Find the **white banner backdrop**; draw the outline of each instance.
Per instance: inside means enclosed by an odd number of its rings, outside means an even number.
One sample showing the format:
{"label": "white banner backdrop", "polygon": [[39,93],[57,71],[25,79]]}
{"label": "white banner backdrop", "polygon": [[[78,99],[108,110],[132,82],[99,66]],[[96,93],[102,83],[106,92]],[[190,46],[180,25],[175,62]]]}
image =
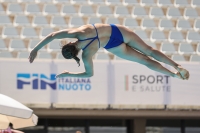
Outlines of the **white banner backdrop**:
{"label": "white banner backdrop", "polygon": [[65,78],[55,79],[55,75],[65,70],[72,72],[84,72],[84,66],[82,62],[80,68],[74,60],[68,61],[44,61],[36,60],[31,64],[26,60],[0,60],[0,92],[17,100],[22,103],[29,104],[36,103],[41,104],[45,103],[52,104],[50,103],[62,104],[79,104],[110,105],[184,105],[200,105],[200,83],[199,79],[200,75],[200,63],[179,63],[184,67],[190,71],[190,79],[187,81],[173,78],[151,70],[143,65],[126,61],[94,61],[94,76],[90,78]]}
{"label": "white banner backdrop", "polygon": [[19,61],[15,60],[11,61],[7,60],[9,61],[1,61],[0,64],[1,71],[0,72],[1,77],[0,88],[0,93],[4,94],[17,100],[20,102],[25,103],[49,103],[50,101],[50,87],[47,85],[42,88],[44,89],[41,89],[41,85],[40,85],[42,80],[39,79],[41,79],[48,80],[43,77],[44,76],[50,77],[50,67],[49,62],[39,61],[34,62],[34,64],[31,64],[27,61]]}
{"label": "white banner backdrop", "polygon": [[135,63],[124,61],[118,62],[120,61],[116,61],[112,62],[114,70],[114,76],[113,74],[115,88],[113,96],[113,104],[120,105],[132,105],[136,104],[145,105],[167,105],[165,104],[172,105],[200,105],[200,82],[199,78],[200,74],[200,64],[190,63],[179,63],[190,72],[190,80],[182,80],[164,75],[160,73],[151,70],[145,66]]}
{"label": "white banner backdrop", "polygon": [[[61,78],[57,79],[57,96],[55,100],[55,103],[77,104],[107,104],[108,102],[108,93],[107,95],[108,90],[107,83],[108,85],[107,72],[108,64],[107,60],[102,62],[95,62],[94,65],[94,76],[89,78],[73,78],[69,77],[65,78]],[[84,72],[84,65],[82,62],[80,68],[75,61],[71,61],[61,62],[57,61],[59,62],[56,62],[57,68],[58,73],[60,73],[64,70],[71,72],[77,73],[78,72]]]}
{"label": "white banner backdrop", "polygon": [[171,78],[167,76],[157,73],[156,72],[149,69],[145,66],[135,63],[128,62],[124,61],[120,62],[113,62],[114,70],[114,76],[112,76],[116,79],[114,81],[115,87],[113,104],[127,105],[132,105],[137,104],[135,105],[141,104],[146,105],[150,104],[151,105],[160,105],[164,103],[165,95],[165,93],[169,93],[170,89],[170,82]]}
{"label": "white banner backdrop", "polygon": [[84,72],[84,67],[83,62],[79,68],[75,61],[44,61],[36,60],[31,64],[27,61],[17,60],[7,61],[0,61],[0,67],[5,69],[1,69],[0,73],[1,77],[0,86],[0,93],[4,94],[13,98],[25,104],[49,104],[53,103],[62,104],[97,104],[104,105],[108,103],[108,94],[107,96],[108,88],[108,83],[107,75],[108,61],[100,62],[96,62],[94,65],[94,71],[95,75],[90,78],[71,78],[71,77],[55,79],[56,74],[63,72],[65,70],[72,72]]}
{"label": "white banner backdrop", "polygon": [[190,79],[188,80],[184,80],[184,81],[176,79],[170,80],[172,81],[171,86],[172,86],[171,91],[171,93],[169,101],[169,105],[200,105],[200,70],[200,64],[193,64],[181,63],[188,71],[189,69],[190,75]]}

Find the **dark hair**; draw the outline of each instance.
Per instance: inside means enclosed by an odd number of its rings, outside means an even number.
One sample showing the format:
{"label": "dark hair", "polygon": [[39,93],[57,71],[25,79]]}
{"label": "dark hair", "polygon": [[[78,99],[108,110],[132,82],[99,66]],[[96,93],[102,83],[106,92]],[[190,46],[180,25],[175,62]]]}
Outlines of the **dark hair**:
{"label": "dark hair", "polygon": [[76,46],[76,45],[68,43],[69,44],[67,44],[63,46],[62,47],[62,51],[61,51],[64,58],[67,59],[73,59],[71,58],[75,59],[79,66],[80,66],[80,60],[77,56],[79,51]]}

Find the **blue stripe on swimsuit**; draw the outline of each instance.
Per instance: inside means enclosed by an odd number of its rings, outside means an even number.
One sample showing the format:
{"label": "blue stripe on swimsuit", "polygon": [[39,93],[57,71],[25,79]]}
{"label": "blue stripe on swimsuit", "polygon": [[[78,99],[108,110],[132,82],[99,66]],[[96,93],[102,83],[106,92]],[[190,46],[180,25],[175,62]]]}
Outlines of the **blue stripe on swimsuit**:
{"label": "blue stripe on swimsuit", "polygon": [[[116,47],[123,43],[124,41],[123,37],[120,31],[116,25],[112,24],[110,24],[112,30],[111,33],[110,39],[107,44],[104,48],[106,49],[110,49],[111,48]],[[79,40],[79,41],[92,40],[81,50],[85,50],[94,40],[98,39],[99,45],[99,49],[100,47],[100,42],[98,37],[98,33],[96,28],[94,24],[92,24],[94,27],[96,31],[97,35],[96,37],[88,38],[83,40]]]}
{"label": "blue stripe on swimsuit", "polygon": [[83,40],[79,40],[79,41],[92,40],[81,50],[85,50],[94,40],[98,39],[99,45],[99,49],[100,47],[100,42],[98,37],[98,33],[96,28],[94,24],[92,24],[94,27],[96,31],[96,35],[97,33],[96,37],[88,38]]}

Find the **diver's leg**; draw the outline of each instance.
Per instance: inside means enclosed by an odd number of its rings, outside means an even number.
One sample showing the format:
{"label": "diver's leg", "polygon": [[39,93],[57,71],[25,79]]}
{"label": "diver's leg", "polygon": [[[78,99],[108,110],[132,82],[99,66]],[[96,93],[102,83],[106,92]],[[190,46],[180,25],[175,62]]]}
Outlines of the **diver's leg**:
{"label": "diver's leg", "polygon": [[135,37],[126,44],[133,48],[148,56],[150,56],[159,61],[167,64],[173,67],[178,71],[179,71],[182,76],[184,79],[188,79],[189,77],[189,72],[185,69],[180,66],[182,65],[180,65],[169,58],[164,54],[161,52],[153,48],[148,45],[138,36],[134,33],[133,34],[133,35]]}
{"label": "diver's leg", "polygon": [[139,51],[148,56],[150,56],[159,61],[167,64],[175,68],[180,65],[178,64],[166,56],[166,55],[159,51],[146,44],[141,38],[134,33],[133,34],[134,38],[130,40],[127,44],[128,45],[133,48]]}
{"label": "diver's leg", "polygon": [[173,72],[164,67],[159,63],[158,62],[151,59],[147,56],[133,49],[129,46],[123,43],[123,44],[120,45],[120,46],[109,49],[107,50],[110,52],[124,59],[132,61],[137,62],[144,65],[153,70],[167,75],[169,76],[176,77],[182,79],[182,78],[179,72]]}

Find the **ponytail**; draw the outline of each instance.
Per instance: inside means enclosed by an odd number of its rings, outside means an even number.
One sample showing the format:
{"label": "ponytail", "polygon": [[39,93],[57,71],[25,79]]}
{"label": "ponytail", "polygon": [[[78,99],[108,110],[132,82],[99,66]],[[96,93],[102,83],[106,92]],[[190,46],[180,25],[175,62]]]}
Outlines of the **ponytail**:
{"label": "ponytail", "polygon": [[73,57],[73,59],[75,59],[78,65],[79,68],[80,65],[80,59],[77,57]]}

